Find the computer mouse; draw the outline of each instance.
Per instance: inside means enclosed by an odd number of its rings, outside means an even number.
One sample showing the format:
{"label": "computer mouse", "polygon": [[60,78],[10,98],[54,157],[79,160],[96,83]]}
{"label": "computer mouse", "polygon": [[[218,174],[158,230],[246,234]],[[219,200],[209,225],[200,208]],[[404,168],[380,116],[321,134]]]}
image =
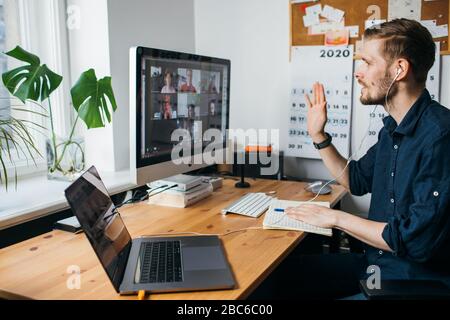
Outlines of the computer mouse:
{"label": "computer mouse", "polygon": [[328,194],[331,193],[332,189],[329,185],[324,186],[325,183],[322,181],[314,181],[316,182],[309,183],[304,189],[315,194],[318,194],[320,191],[320,195]]}

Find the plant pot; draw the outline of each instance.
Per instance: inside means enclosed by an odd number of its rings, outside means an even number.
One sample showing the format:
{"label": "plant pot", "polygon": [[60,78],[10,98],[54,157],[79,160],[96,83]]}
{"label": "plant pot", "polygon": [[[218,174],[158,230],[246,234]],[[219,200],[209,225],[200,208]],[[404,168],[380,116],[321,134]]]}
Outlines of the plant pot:
{"label": "plant pot", "polygon": [[47,139],[46,142],[47,166],[47,176],[49,180],[75,181],[85,170],[85,149],[84,138],[80,137],[72,137],[71,139],[67,138],[56,137],[55,146],[52,139]]}

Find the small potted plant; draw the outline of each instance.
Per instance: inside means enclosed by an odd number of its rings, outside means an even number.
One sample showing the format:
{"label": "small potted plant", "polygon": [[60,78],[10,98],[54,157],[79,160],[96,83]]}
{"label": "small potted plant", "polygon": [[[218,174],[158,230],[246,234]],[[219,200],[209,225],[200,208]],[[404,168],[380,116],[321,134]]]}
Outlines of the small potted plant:
{"label": "small potted plant", "polygon": [[[8,175],[6,166],[6,162],[8,161],[14,164],[14,156],[17,155],[17,159],[24,156],[35,161],[35,155],[42,156],[36,146],[28,127],[29,124],[39,126],[38,124],[11,116],[7,118],[0,118],[0,184],[4,183],[7,191],[8,189]],[[16,187],[17,185],[17,174],[15,170],[14,179]],[[26,111],[19,108],[12,108],[17,111]]]}
{"label": "small potted plant", "polygon": [[[41,106],[46,102],[45,110],[50,122],[49,135],[46,142],[47,164],[48,171],[47,175],[49,179],[60,179],[72,181],[85,169],[84,142],[82,138],[74,136],[76,126],[80,119],[85,123],[88,129],[105,127],[106,122],[111,122],[111,115],[117,108],[110,77],[104,77],[98,81],[94,70],[90,69],[82,73],[78,80],[70,91],[72,104],[77,116],[67,137],[58,137],[55,132],[51,95],[59,86],[63,80],[63,77],[50,70],[45,64],[41,64],[39,57],[18,46],[5,54],[27,64],[1,74],[6,89],[23,103],[30,101]],[[6,170],[3,170],[6,179]],[[5,167],[2,160],[1,164]]]}

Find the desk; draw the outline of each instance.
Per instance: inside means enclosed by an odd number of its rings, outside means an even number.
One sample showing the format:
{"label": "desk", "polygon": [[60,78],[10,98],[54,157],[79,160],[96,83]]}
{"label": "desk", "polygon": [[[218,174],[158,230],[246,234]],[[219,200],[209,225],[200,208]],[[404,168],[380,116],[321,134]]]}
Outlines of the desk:
{"label": "desk", "polygon": [[[115,291],[84,234],[77,235],[56,230],[0,250],[0,297],[28,297],[34,299],[136,299],[136,296],[120,296]],[[262,192],[277,191],[276,196],[281,199],[296,200],[307,200],[311,198],[311,194],[304,191],[305,184],[300,182],[265,180],[252,181],[251,189],[235,189],[233,180],[224,180],[224,186],[208,198],[186,209],[152,206],[142,203],[123,207],[120,211],[126,225],[133,238],[158,233],[192,231],[202,233],[216,233],[220,234],[235,230],[251,227],[261,227],[264,215],[257,219],[231,214],[224,216],[219,211],[248,192]],[[245,299],[276,267],[298,244],[306,235],[302,232],[277,230],[248,230],[221,237],[227,257],[237,282],[237,289],[230,290],[159,294],[150,294],[149,299]],[[317,197],[317,201],[329,201],[332,208],[348,193],[342,186],[333,185],[331,194]],[[69,290],[66,283],[70,276],[66,269],[74,265],[79,266],[81,273],[81,288]]]}

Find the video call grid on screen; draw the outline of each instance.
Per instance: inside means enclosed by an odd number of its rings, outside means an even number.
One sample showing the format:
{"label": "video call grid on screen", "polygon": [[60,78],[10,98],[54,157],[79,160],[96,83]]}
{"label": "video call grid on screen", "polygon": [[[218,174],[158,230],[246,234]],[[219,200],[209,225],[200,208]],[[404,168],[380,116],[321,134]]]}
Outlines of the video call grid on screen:
{"label": "video call grid on screen", "polygon": [[[186,129],[192,141],[201,141],[203,133],[210,128],[215,128],[221,130],[226,127],[227,116],[228,82],[227,66],[211,63],[184,60],[164,59],[144,56],[142,60],[141,79],[142,90],[141,105],[142,124],[141,137],[141,158],[146,159],[170,153],[174,144],[179,142],[171,142],[171,134],[175,129]],[[223,139],[226,133],[222,132]]]}

